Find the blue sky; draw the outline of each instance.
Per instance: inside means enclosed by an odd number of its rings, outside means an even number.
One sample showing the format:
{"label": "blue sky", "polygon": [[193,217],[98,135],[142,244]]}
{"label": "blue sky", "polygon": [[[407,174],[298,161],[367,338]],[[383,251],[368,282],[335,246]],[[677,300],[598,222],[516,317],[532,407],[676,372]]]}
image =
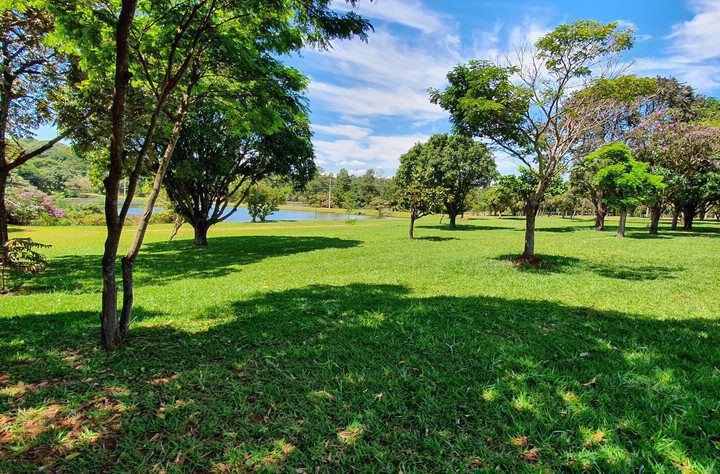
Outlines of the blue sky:
{"label": "blue sky", "polygon": [[[490,59],[499,57],[518,43],[534,40],[558,25],[578,19],[593,19],[605,22],[618,21],[635,28],[638,40],[626,60],[633,63],[631,72],[640,75],[672,75],[709,95],[720,96],[720,0],[554,0],[378,0],[375,4],[359,0],[358,11],[371,20],[375,28],[367,43],[356,41],[336,42],[332,50],[325,52],[305,50],[300,57],[291,58],[290,62],[304,71],[311,81],[308,95],[318,164],[327,171],[335,172],[344,167],[356,175],[372,168],[385,177],[394,174],[400,156],[414,144],[433,135],[451,130],[446,112],[429,102],[427,88],[444,86],[446,73],[454,66],[472,59]],[[498,154],[496,158],[500,172],[512,174],[518,167],[509,157]],[[55,130],[50,125],[39,130],[38,138],[49,138]],[[336,8],[347,9],[343,0],[335,0]]]}
{"label": "blue sky", "polygon": [[[450,129],[446,113],[428,101],[427,88],[444,86],[446,73],[455,65],[473,59],[489,59],[500,56],[517,43],[535,39],[558,25],[578,19],[593,19],[605,22],[618,21],[635,29],[638,40],[626,60],[633,63],[630,72],[640,75],[673,75],[708,95],[720,96],[720,0],[586,1],[379,0],[374,4],[361,0],[357,10],[372,21],[375,28],[367,44],[357,41],[337,42],[329,52],[306,50],[291,62],[310,76],[309,103],[314,132],[314,142],[319,165],[328,171],[334,172],[343,167],[357,174],[372,168],[387,176],[392,175],[397,167],[398,157],[417,142]],[[497,156],[500,172],[513,172],[517,166],[508,157]]]}

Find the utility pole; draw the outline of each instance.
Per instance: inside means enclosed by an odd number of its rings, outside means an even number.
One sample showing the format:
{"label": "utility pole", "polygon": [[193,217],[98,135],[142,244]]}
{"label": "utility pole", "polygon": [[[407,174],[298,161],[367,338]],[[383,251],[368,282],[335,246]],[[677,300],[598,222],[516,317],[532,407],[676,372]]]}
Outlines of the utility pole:
{"label": "utility pole", "polygon": [[328,209],[332,208],[331,207],[331,201],[332,183],[332,175],[329,175],[329,179],[328,198]]}

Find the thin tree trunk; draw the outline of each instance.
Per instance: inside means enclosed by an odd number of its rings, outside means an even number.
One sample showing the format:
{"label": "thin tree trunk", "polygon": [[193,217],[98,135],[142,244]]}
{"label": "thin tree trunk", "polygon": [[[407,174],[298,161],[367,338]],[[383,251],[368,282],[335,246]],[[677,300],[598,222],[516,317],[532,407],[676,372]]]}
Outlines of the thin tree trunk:
{"label": "thin tree trunk", "polygon": [[528,202],[525,209],[526,224],[525,235],[525,241],[523,257],[530,257],[535,255],[534,249],[535,247],[535,237],[536,219],[539,205],[533,202]]}
{"label": "thin tree trunk", "polygon": [[128,252],[122,260],[123,298],[123,303],[120,324],[121,333],[124,337],[128,333],[131,321],[134,297],[133,288],[133,267],[143,242],[153,211],[156,202],[162,188],[162,182],[168,167],[181,132],[184,121],[189,99],[187,94],[184,94],[173,129],[170,141],[167,145],[155,175],[151,191],[148,196],[143,213],[137,228],[134,240]]}
{"label": "thin tree trunk", "polygon": [[620,214],[620,219],[617,233],[617,237],[625,238],[625,231],[627,216],[628,213],[627,210],[622,210]]}
{"label": "thin tree trunk", "polygon": [[410,220],[409,235],[409,239],[412,240],[414,239],[414,226],[416,218],[413,216],[411,216]]}
{"label": "thin tree trunk", "polygon": [[671,226],[671,230],[675,231],[677,228],[679,219],[680,211],[678,207],[674,207],[673,210],[672,221]]}
{"label": "thin tree trunk", "polygon": [[7,173],[2,173],[0,176],[0,259],[5,251],[5,246],[9,239],[8,218],[8,214],[5,201],[6,197],[6,190],[8,177]]}
{"label": "thin tree trunk", "polygon": [[654,205],[649,207],[650,215],[650,229],[649,231],[650,235],[657,235],[659,230],[659,222],[661,217],[662,209],[662,205]]}
{"label": "thin tree trunk", "polygon": [[456,229],[456,222],[457,214],[449,214],[449,229],[454,230]]}
{"label": "thin tree trunk", "polygon": [[105,204],[105,211],[107,234],[102,262],[103,281],[101,323],[101,334],[103,346],[107,349],[114,349],[121,341],[117,311],[117,287],[115,273],[115,262],[124,219],[118,213],[118,202],[119,184],[122,178],[125,151],[124,144],[124,118],[126,93],[130,77],[128,61],[129,53],[129,33],[133,20],[138,0],[123,0],[116,30],[116,54],[115,87],[111,111],[111,133],[109,174],[104,181],[106,191]]}

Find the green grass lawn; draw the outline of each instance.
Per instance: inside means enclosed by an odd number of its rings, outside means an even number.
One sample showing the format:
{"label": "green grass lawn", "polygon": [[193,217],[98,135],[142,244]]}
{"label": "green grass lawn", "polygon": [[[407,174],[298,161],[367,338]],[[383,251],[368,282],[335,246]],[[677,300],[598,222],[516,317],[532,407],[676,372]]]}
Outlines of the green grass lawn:
{"label": "green grass lawn", "polygon": [[70,227],[14,229],[12,234],[51,244],[49,270],[33,279],[22,294],[0,298],[0,470],[117,471],[340,471],[424,471],[507,470],[716,472],[720,467],[720,225],[698,222],[696,233],[670,232],[666,223],[659,238],[646,237],[647,220],[631,220],[626,240],[592,230],[592,219],[538,218],[537,250],[547,264],[537,269],[515,268],[510,261],[522,249],[523,221],[519,218],[479,218],[449,232],[433,217],[420,220],[414,241],[407,241],[405,220],[247,224],[228,224],[212,229],[208,249],[195,249],[187,228],[171,243],[166,240],[171,226],[153,226],[137,265],[135,319],[129,343],[111,354],[99,349],[99,267],[104,229]]}

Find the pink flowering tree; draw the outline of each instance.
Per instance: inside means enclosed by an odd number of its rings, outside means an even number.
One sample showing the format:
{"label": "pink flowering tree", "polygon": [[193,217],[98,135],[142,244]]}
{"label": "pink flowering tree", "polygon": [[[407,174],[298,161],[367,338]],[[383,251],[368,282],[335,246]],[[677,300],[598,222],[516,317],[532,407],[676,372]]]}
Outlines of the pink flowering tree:
{"label": "pink flowering tree", "polygon": [[9,195],[7,200],[10,222],[17,224],[29,224],[34,221],[47,218],[61,218],[66,217],[66,213],[57,206],[55,198],[37,190],[31,189],[22,189]]}
{"label": "pink flowering tree", "polygon": [[660,216],[664,207],[670,205],[674,208],[673,229],[676,228],[678,217],[682,213],[684,230],[692,230],[693,220],[704,203],[720,196],[720,126],[710,123],[697,123],[678,120],[671,110],[663,110],[651,115],[627,135],[637,158],[649,164],[653,171],[663,175],[667,186],[656,198],[650,206],[651,214],[651,234],[657,233]]}

